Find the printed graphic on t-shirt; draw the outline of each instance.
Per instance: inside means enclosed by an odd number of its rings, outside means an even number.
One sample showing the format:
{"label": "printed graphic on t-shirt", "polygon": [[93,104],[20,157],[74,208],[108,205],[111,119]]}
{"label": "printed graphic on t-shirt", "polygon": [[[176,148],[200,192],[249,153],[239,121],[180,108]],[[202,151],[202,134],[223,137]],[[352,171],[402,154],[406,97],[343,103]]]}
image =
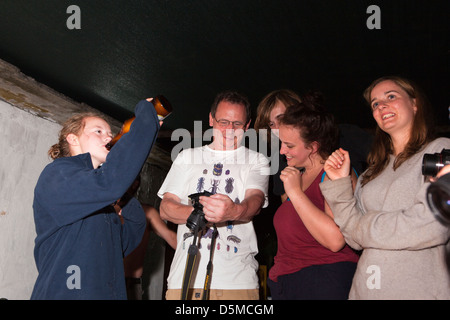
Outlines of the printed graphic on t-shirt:
{"label": "printed graphic on t-shirt", "polygon": [[[213,194],[220,193],[231,196],[235,188],[234,183],[234,179],[230,170],[226,169],[224,171],[224,165],[220,162],[213,165],[212,167],[203,169],[201,177],[197,178],[197,182],[196,191],[199,192],[207,191]],[[228,221],[226,228],[226,235],[220,233],[219,231],[215,244],[215,248],[218,252],[223,251],[235,253],[239,252],[239,244],[241,243],[241,239],[237,236],[233,234],[233,229],[234,225],[232,221]],[[214,229],[211,226],[201,237],[201,239],[209,239],[207,249],[211,251],[211,242]],[[183,250],[187,250],[191,244],[187,240],[194,236],[192,232],[188,232],[183,235]],[[235,203],[241,203],[237,195],[234,200]],[[200,242],[199,249],[202,249],[202,245]]]}

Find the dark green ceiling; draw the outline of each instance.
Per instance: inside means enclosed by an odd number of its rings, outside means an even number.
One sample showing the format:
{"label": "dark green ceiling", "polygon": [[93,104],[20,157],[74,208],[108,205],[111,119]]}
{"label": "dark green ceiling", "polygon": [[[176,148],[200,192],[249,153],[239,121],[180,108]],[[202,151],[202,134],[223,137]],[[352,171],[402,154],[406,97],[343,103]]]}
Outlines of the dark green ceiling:
{"label": "dark green ceiling", "polygon": [[[165,129],[185,128],[192,129],[194,120],[206,120],[210,105],[216,93],[225,89],[236,89],[248,95],[255,110],[260,99],[271,90],[288,87],[301,93],[311,89],[321,90],[327,96],[329,107],[339,121],[358,124],[362,127],[372,127],[374,123],[361,97],[362,90],[375,78],[388,74],[400,74],[414,79],[423,86],[434,105],[439,124],[447,126],[450,101],[449,61],[450,57],[449,17],[449,0],[434,1],[293,0],[155,0],[151,1],[131,0],[72,0],[0,0],[0,58],[14,64],[27,74],[80,102],[85,102],[121,120],[127,118],[138,100],[162,93],[173,103],[176,112],[165,122]],[[370,4],[377,4],[381,10],[381,30],[369,30],[365,24],[370,15],[366,11]],[[70,15],[66,11],[71,4],[80,7],[81,30],[69,30],[65,24]]]}

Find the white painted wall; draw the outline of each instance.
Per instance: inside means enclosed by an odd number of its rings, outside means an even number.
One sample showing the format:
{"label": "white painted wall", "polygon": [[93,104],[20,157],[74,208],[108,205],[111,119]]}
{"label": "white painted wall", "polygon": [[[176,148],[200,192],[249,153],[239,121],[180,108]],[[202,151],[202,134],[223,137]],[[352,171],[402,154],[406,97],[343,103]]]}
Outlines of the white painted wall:
{"label": "white painted wall", "polygon": [[33,252],[34,247],[35,231],[32,206],[34,188],[38,178],[45,165],[50,162],[47,152],[50,146],[57,142],[57,137],[61,126],[54,122],[38,117],[11,105],[4,101],[0,100],[0,297],[12,300],[21,299],[26,300],[30,297],[37,274]]}

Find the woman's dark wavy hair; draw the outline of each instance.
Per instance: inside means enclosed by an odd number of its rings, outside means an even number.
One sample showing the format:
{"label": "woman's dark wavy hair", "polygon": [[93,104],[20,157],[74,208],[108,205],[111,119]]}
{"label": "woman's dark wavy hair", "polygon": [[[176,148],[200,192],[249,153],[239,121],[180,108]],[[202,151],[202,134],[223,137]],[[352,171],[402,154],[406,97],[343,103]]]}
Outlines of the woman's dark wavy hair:
{"label": "woman's dark wavy hair", "polygon": [[311,145],[314,141],[318,143],[318,153],[325,160],[338,146],[338,139],[339,131],[333,115],[325,111],[323,95],[319,92],[311,92],[301,97],[301,102],[296,103],[288,107],[283,115],[280,116],[279,121],[281,125],[291,126],[295,128],[299,129],[301,138],[307,147]]}

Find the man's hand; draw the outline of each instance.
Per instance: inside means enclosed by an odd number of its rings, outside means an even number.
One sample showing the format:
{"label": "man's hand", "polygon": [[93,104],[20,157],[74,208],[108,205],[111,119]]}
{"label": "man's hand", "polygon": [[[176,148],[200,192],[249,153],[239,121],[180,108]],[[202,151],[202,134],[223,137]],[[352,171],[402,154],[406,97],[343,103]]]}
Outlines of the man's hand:
{"label": "man's hand", "polygon": [[265,199],[264,193],[258,189],[248,189],[245,193],[245,198],[239,203],[234,203],[229,196],[222,194],[215,194],[208,197],[202,195],[199,199],[200,203],[204,206],[203,211],[205,213],[205,217],[208,222],[217,223],[231,221],[235,221],[248,222],[252,220],[254,216],[259,213],[264,203]]}
{"label": "man's hand", "polygon": [[200,196],[199,201],[203,206],[203,210],[205,217],[207,221],[213,223],[217,223],[235,220],[237,216],[239,209],[237,205],[226,195],[222,194],[215,194],[208,197],[206,196]]}

